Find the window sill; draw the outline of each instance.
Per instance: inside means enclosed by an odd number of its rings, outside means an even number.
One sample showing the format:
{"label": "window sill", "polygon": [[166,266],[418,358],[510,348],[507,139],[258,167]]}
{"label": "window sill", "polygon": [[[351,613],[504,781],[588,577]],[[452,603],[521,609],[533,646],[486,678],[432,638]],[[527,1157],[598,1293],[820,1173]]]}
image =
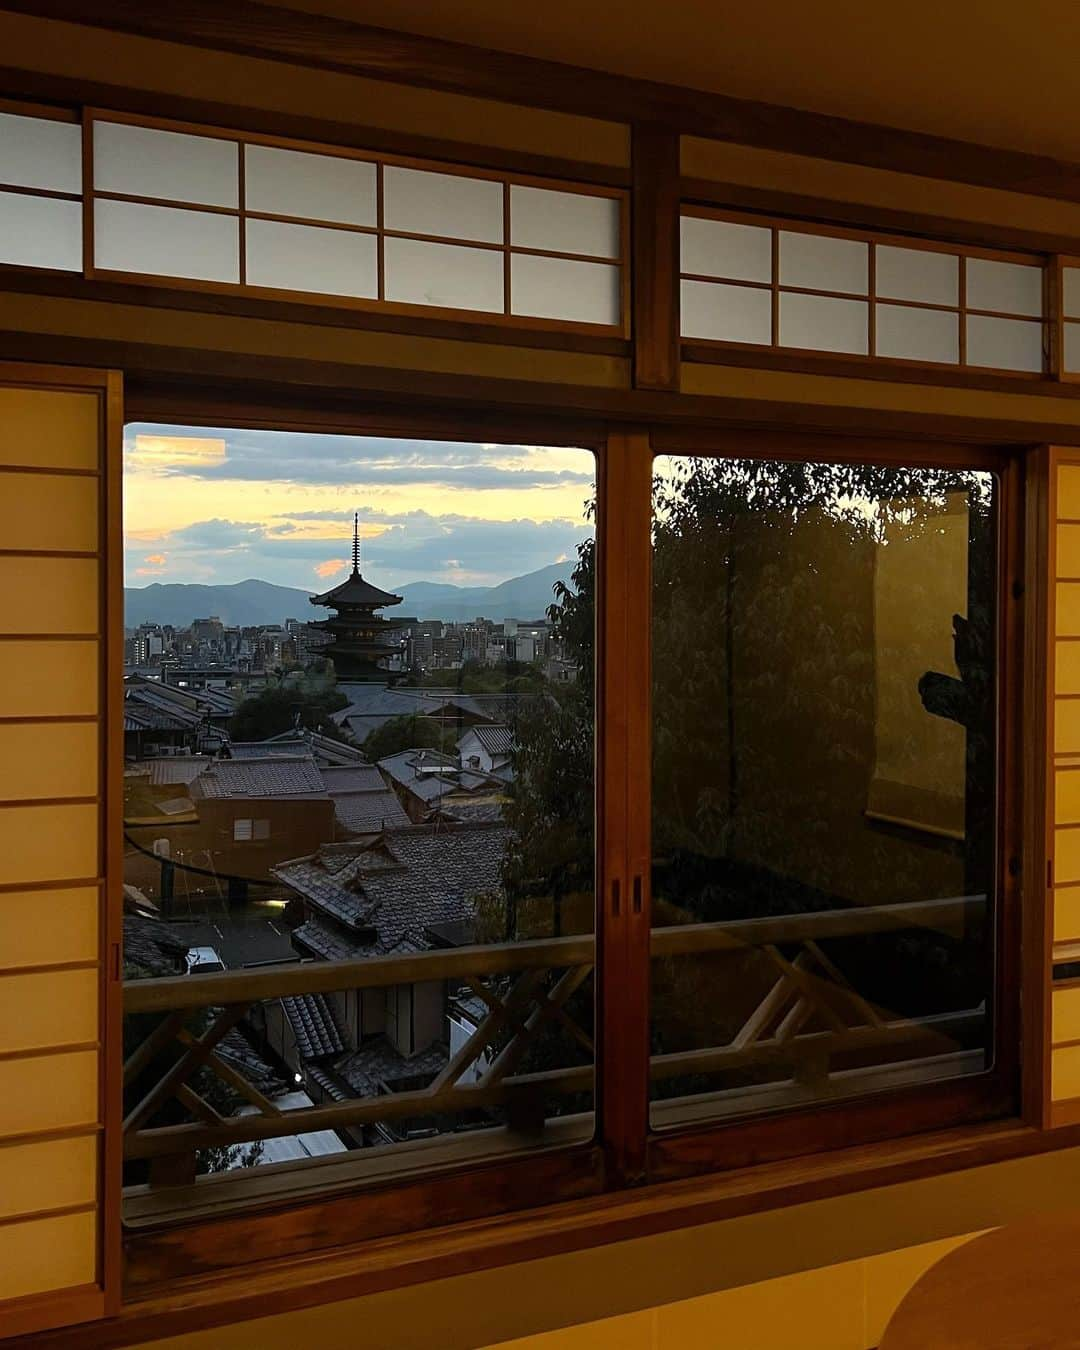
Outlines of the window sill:
{"label": "window sill", "polygon": [[[54,1332],[33,1344],[76,1350],[101,1350],[239,1321],[676,1230],[1077,1146],[1080,1142],[1080,1125],[1045,1132],[1008,1121],[839,1150],[824,1154],[596,1196],[425,1231],[376,1239],[363,1244],[248,1263],[212,1274],[171,1280],[128,1301],[117,1319]],[[260,1218],[291,1229],[296,1210]],[[193,1245],[213,1224],[194,1224],[187,1233]],[[136,1260],[139,1236],[129,1240]]]}

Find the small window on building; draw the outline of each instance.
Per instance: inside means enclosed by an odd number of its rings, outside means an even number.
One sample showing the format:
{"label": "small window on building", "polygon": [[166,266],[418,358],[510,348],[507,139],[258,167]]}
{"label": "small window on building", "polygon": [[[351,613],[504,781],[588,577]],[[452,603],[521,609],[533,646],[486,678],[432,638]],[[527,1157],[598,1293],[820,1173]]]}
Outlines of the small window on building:
{"label": "small window on building", "polygon": [[270,823],[268,819],[257,819],[253,821],[253,838],[257,841],[264,841],[270,838]]}
{"label": "small window on building", "polygon": [[233,838],[235,842],[246,842],[253,840],[253,829],[254,823],[252,819],[248,818],[240,818],[233,821]]}

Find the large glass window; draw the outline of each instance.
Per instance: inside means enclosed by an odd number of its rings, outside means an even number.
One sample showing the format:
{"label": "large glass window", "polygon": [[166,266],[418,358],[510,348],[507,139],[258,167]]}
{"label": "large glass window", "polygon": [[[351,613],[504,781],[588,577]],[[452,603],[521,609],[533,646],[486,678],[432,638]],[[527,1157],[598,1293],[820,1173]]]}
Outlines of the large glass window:
{"label": "large glass window", "polygon": [[653,1126],[757,1112],[983,1072],[991,1065],[994,1010],[996,478],[989,473],[899,466],[729,458],[662,457],[655,461],[653,516],[653,917],[651,1086]]}
{"label": "large glass window", "polygon": [[170,1194],[164,1183],[337,1154],[364,1175],[589,1138],[593,1128],[593,454],[584,450],[141,425],[129,427],[125,448],[126,608],[125,622],[126,1176],[129,1217],[158,1213]]}

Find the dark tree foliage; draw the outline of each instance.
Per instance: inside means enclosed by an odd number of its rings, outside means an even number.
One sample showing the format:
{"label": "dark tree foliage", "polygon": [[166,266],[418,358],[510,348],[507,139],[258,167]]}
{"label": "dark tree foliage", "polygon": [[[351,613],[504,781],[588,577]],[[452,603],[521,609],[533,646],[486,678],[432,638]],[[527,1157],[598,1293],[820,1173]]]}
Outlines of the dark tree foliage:
{"label": "dark tree foliage", "polygon": [[381,726],[370,732],[363,742],[362,748],[368,760],[372,763],[406,749],[432,749],[449,754],[454,754],[459,733],[454,722],[445,727],[438,719],[417,714],[405,714],[390,719]]}
{"label": "dark tree foliage", "polygon": [[279,679],[240,702],[229,723],[228,731],[231,739],[239,741],[259,741],[301,727],[344,741],[348,739],[332,719],[331,714],[347,706],[348,700],[338,689],[332,671],[311,669],[299,675],[293,674]]}

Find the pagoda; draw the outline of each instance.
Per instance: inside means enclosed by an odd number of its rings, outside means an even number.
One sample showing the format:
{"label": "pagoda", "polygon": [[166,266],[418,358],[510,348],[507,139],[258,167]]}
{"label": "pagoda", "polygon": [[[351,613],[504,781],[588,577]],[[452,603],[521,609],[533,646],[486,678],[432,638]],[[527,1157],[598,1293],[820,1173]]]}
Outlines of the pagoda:
{"label": "pagoda", "polygon": [[325,593],[310,597],[310,603],[334,610],[333,618],[314,622],[311,626],[329,634],[331,639],[321,653],[333,661],[338,680],[348,681],[385,682],[388,674],[377,663],[390,654],[383,638],[403,625],[376,614],[376,610],[400,604],[403,597],[380,590],[364,580],[360,572],[360,541],[358,516],[355,512],[351,574],[345,581]]}

